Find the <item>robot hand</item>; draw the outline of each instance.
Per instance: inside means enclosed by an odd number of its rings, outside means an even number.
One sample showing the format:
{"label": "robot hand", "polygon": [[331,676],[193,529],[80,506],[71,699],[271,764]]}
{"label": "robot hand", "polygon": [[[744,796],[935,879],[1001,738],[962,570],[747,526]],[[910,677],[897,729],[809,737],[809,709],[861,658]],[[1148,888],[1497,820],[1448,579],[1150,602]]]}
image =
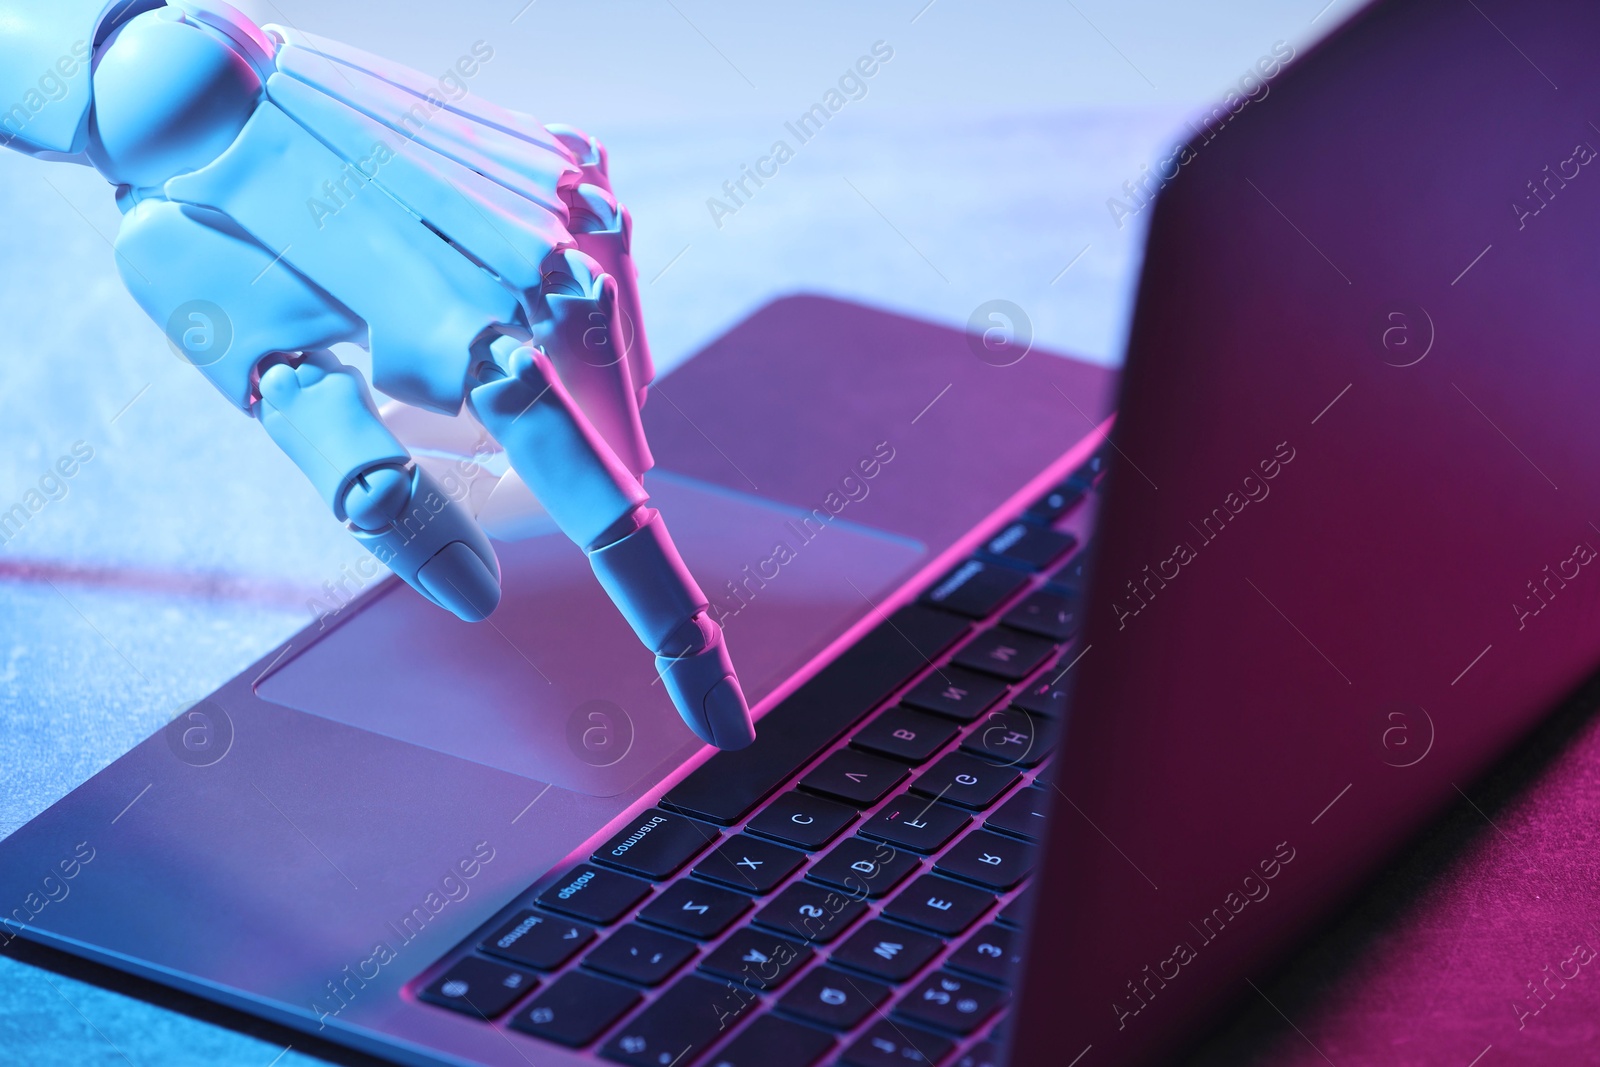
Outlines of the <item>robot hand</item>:
{"label": "robot hand", "polygon": [[[587,136],[467,97],[460,77],[431,79],[351,48],[277,27],[259,27],[217,0],[0,0],[0,101],[21,101],[0,117],[0,143],[40,158],[93,166],[114,185],[123,220],[116,244],[118,267],[132,295],[186,357],[239,408],[257,419],[359,541],[421,595],[470,622],[488,617],[499,601],[499,567],[489,541],[472,516],[444,493],[381,420],[362,376],[327,350],[338,341],[370,349],[375,386],[401,402],[453,416],[465,406],[496,441],[560,530],[583,549],[602,585],[648,649],[677,708],[698,737],[727,749],[753,740],[752,721],[719,627],[641,484],[652,462],[638,413],[653,373],[640,321],[628,215],[610,193],[604,148]],[[481,43],[457,66],[464,77],[493,52]]]}

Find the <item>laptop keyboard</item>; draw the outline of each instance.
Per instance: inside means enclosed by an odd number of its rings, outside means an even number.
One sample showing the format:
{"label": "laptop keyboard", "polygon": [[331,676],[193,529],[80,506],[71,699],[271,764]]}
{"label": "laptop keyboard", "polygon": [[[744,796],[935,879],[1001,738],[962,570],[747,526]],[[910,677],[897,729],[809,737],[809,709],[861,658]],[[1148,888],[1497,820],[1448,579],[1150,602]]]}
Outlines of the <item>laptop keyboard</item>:
{"label": "laptop keyboard", "polygon": [[1091,525],[1104,457],[1097,455],[925,592],[852,646],[763,718],[755,745],[709,759],[581,864],[539,880],[526,907],[458,947],[412,983],[419,1000],[632,1067],[808,1067],[825,1062],[860,1067],[985,1067],[999,1062],[998,1044],[1029,905],[1028,885],[1051,791],[1041,778],[1067,708],[1063,677],[1076,656]]}

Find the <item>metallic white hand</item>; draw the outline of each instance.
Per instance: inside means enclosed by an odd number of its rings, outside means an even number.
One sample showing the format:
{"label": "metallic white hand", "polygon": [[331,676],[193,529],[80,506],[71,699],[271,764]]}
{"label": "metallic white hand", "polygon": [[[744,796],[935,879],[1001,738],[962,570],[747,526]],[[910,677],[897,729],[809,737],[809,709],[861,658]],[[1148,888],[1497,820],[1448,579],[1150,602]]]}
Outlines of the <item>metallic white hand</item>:
{"label": "metallic white hand", "polygon": [[[468,511],[447,496],[382,421],[363,378],[328,350],[350,341],[370,349],[375,386],[404,403],[448,415],[466,408],[505,449],[511,465],[561,530],[585,550],[598,578],[649,649],[684,720],[707,742],[737,748],[753,739],[752,723],[719,627],[641,484],[652,461],[638,414],[653,373],[639,314],[629,217],[611,194],[603,147],[577,130],[545,126],[356,49],[277,27],[259,27],[215,0],[130,4],[113,0],[0,1],[0,101],[19,91],[25,104],[0,118],[6,145],[39,157],[91,165],[115,185],[124,220],[116,243],[120,271],[134,297],[183,353],[240,409],[256,417],[356,537],[418,592],[470,622],[487,617],[499,601],[499,568],[489,541]],[[36,110],[26,89],[37,68],[51,71],[62,92]],[[481,43],[459,65],[464,76],[493,53]]]}

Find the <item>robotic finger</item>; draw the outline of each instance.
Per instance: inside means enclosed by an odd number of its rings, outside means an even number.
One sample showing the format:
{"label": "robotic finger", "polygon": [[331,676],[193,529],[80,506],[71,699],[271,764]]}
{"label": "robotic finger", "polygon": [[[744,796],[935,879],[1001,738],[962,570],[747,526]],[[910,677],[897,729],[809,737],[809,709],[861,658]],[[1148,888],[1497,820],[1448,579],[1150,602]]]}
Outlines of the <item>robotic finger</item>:
{"label": "robotic finger", "polygon": [[501,598],[498,562],[487,538],[469,512],[447,494],[427,471],[415,462],[381,420],[359,371],[341,364],[330,352],[312,352],[296,361],[271,362],[260,375],[260,398],[253,411],[278,446],[301,469],[356,540],[426,598],[468,621],[480,621],[493,611]]}
{"label": "robotic finger", "polygon": [[679,555],[661,515],[647,506],[648,495],[583,414],[544,353],[503,336],[491,345],[493,361],[479,369],[480,384],[469,392],[471,412],[504,447],[512,465],[567,537],[582,547],[603,587],[640,639],[656,656],[657,671],[685,722],[702,740],[728,750],[745,747],[754,739],[754,726],[719,625],[708,615],[708,601]]}
{"label": "robotic finger", "polygon": [[638,481],[654,465],[640,417],[638,397],[626,353],[626,335],[619,284],[597,261],[573,247],[554,252],[546,259],[542,303],[546,316],[535,322],[532,336],[554,365],[560,379],[586,417],[625,468]]}
{"label": "robotic finger", "polygon": [[618,311],[623,324],[623,345],[638,406],[642,408],[655,371],[643,325],[636,270],[631,253],[632,217],[613,195],[608,172],[608,155],[604,145],[595,138],[569,125],[552,123],[545,127],[566,149],[581,170],[581,182],[563,187],[569,218],[568,226],[579,250],[596,260],[604,272],[614,278],[618,287]]}

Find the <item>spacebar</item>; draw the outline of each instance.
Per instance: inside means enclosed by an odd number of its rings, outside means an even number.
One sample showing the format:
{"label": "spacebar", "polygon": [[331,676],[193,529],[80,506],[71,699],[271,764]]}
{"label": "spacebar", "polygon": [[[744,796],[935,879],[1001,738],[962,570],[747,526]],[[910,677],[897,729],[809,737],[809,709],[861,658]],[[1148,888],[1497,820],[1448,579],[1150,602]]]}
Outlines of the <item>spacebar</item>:
{"label": "spacebar", "polygon": [[664,796],[662,803],[687,814],[725,825],[740,820],[806,761],[837,738],[966,632],[971,624],[956,616],[915,604],[903,608],[867,634],[759,720],[757,741],[745,749],[714,755]]}

